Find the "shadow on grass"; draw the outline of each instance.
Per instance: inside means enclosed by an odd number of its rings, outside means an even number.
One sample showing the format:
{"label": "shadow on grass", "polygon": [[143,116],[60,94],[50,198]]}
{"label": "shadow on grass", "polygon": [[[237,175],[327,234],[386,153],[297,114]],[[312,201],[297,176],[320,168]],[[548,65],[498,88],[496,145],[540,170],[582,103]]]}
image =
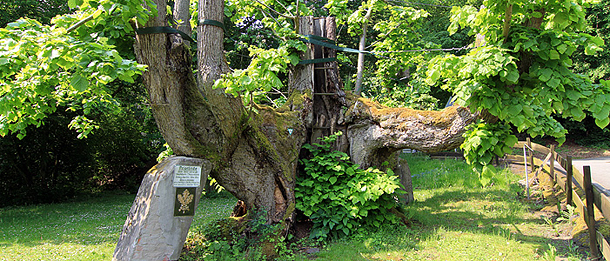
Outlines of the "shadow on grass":
{"label": "shadow on grass", "polygon": [[531,208],[536,208],[532,204],[521,200],[514,189],[492,188],[475,189],[457,188],[427,190],[434,195],[424,200],[411,204],[410,209],[414,214],[413,218],[418,223],[412,229],[419,231],[421,240],[438,240],[438,229],[460,233],[480,234],[500,237],[507,241],[514,241],[533,245],[539,252],[548,248],[548,244],[559,246],[558,249],[570,245],[569,239],[552,236],[554,230],[541,218],[531,214]]}
{"label": "shadow on grass", "polygon": [[443,189],[432,189],[416,191],[416,198],[423,198],[407,207],[414,223],[410,227],[387,224],[377,229],[367,229],[349,237],[331,243],[320,254],[300,256],[298,260],[313,258],[317,260],[532,260],[543,258],[552,252],[550,244],[556,249],[555,255],[564,257],[572,255],[572,259],[579,260],[579,254],[571,250],[572,245],[568,239],[550,236],[552,228],[541,219],[531,214],[530,208],[535,207],[519,198],[515,190],[507,188],[486,188],[472,189],[460,187]]}

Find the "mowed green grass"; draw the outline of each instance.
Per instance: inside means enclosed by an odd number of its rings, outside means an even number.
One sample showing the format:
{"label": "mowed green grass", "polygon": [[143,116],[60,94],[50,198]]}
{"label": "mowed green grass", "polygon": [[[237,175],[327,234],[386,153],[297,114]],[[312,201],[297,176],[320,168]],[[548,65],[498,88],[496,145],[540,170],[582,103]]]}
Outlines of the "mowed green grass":
{"label": "mowed green grass", "polygon": [[[321,252],[311,255],[301,254],[299,245],[295,249],[295,255],[282,257],[278,260],[430,260],[553,260],[558,256],[568,260],[579,260],[584,257],[568,245],[565,239],[552,238],[553,228],[531,210],[532,205],[516,195],[523,190],[515,184],[518,177],[503,171],[503,184],[497,184],[491,187],[481,188],[476,184],[477,176],[464,162],[453,160],[433,160],[421,155],[411,155],[407,157],[413,176],[416,201],[406,208],[413,221],[410,226],[388,225],[373,230],[363,231],[350,237],[325,243],[321,248]],[[135,195],[107,193],[101,196],[68,203],[4,208],[0,210],[0,260],[110,260],[124,222]],[[214,196],[205,196],[201,199],[191,231],[195,233],[202,230],[209,222],[229,215],[236,200],[225,192]],[[556,253],[550,250],[556,248]]]}
{"label": "mowed green grass", "polygon": [[123,224],[135,195],[123,194],[108,194],[94,198],[90,198],[84,201],[56,204],[49,204],[19,207],[12,207],[0,209],[0,260],[108,260],[112,258],[112,253]]}
{"label": "mowed green grass", "polygon": [[[98,197],[67,203],[4,208],[0,209],[0,260],[111,260],[121,230],[135,196],[134,194],[126,194],[108,193]],[[194,225],[199,226],[205,222],[229,215],[232,208],[235,203],[235,199],[228,197],[207,198],[203,196],[196,214]]]}

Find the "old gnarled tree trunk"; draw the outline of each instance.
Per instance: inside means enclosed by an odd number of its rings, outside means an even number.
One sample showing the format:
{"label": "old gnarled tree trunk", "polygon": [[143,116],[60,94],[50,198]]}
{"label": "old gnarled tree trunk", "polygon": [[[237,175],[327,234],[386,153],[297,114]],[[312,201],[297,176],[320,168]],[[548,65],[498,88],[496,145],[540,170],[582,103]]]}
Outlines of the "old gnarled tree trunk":
{"label": "old gnarled tree trunk", "polygon": [[[136,55],[139,62],[148,65],[144,80],[157,124],[163,136],[176,154],[204,159],[210,162],[212,176],[225,188],[243,202],[247,208],[266,211],[268,223],[279,223],[290,224],[294,216],[295,205],[294,188],[301,148],[304,143],[317,142],[316,138],[341,130],[345,133],[338,142],[336,148],[350,153],[354,162],[365,167],[379,165],[382,161],[392,160],[398,170],[407,163],[398,162],[397,153],[401,148],[411,148],[423,151],[436,151],[453,148],[461,143],[463,128],[475,118],[467,109],[453,107],[441,112],[426,112],[403,109],[391,109],[344,93],[336,71],[336,63],[299,65],[291,68],[289,84],[289,99],[283,107],[277,109],[256,105],[258,113],[253,113],[244,107],[240,100],[212,88],[213,82],[229,69],[223,56],[223,29],[212,25],[200,24],[197,29],[198,76],[192,74],[189,44],[176,34],[152,34],[138,35],[136,39]],[[299,34],[315,34],[334,39],[334,19],[303,17],[300,21]],[[199,1],[199,20],[214,20],[222,22],[224,1],[219,0]],[[311,45],[310,50],[302,55],[302,59],[333,57],[334,51]],[[160,12],[144,26],[168,26],[166,12]],[[165,10],[166,0],[155,0],[158,10]],[[315,70],[315,66],[328,68]]]}

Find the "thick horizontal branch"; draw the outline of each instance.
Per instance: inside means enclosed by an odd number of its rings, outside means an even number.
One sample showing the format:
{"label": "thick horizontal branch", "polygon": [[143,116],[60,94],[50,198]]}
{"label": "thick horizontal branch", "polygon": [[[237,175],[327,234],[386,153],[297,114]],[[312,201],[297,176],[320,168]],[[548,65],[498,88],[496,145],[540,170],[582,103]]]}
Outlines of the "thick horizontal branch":
{"label": "thick horizontal branch", "polygon": [[465,140],[462,136],[465,131],[465,127],[474,121],[477,116],[464,107],[452,106],[440,111],[424,111],[405,108],[389,108],[361,98],[352,105],[346,116],[347,121],[351,122],[350,133],[350,139],[357,140],[353,145],[362,146],[362,148],[352,148],[352,150],[366,149],[371,150],[384,148],[391,149],[403,149],[407,148],[427,152],[437,152],[457,148]]}

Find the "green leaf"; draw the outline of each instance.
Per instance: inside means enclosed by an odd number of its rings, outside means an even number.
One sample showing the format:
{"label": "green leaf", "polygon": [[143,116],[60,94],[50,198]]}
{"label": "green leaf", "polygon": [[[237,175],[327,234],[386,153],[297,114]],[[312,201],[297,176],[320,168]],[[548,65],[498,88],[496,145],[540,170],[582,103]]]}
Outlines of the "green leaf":
{"label": "green leaf", "polygon": [[513,135],[508,135],[510,136],[507,136],[504,142],[507,146],[512,146],[518,142],[518,138],[517,137]]}
{"label": "green leaf", "polygon": [[556,60],[560,59],[560,54],[555,50],[551,50],[549,53],[550,60],[551,59]]}
{"label": "green leaf", "polygon": [[79,74],[74,74],[71,80],[71,84],[77,91],[82,92],[88,89],[89,85],[89,81],[86,78]]}
{"label": "green leaf", "polygon": [[602,129],[606,127],[610,122],[610,118],[606,117],[606,118],[599,119],[595,119],[595,121],[596,125]]}
{"label": "green leaf", "polygon": [[551,77],[553,73],[554,72],[550,69],[546,68],[540,71],[539,80],[544,81],[542,82],[547,82]]}
{"label": "green leaf", "polygon": [[344,227],[341,229],[342,231],[345,235],[349,235],[349,229],[345,227]]}
{"label": "green leaf", "polygon": [[68,7],[71,9],[75,9],[77,5],[76,2],[76,0],[68,0]]}
{"label": "green leaf", "polygon": [[432,70],[432,72],[430,74],[430,79],[435,82],[440,78],[441,74],[438,70]]}
{"label": "green leaf", "polygon": [[570,112],[571,112],[574,119],[578,121],[579,121],[585,118],[586,114],[583,111],[583,110],[577,107],[573,107]]}
{"label": "green leaf", "polygon": [[329,182],[333,185],[337,182],[337,177],[333,177],[335,176],[329,178]]}
{"label": "green leaf", "polygon": [[243,85],[248,85],[252,82],[252,78],[246,75],[245,74],[242,78],[241,76],[239,83]]}
{"label": "green leaf", "polygon": [[554,78],[550,79],[547,83],[547,85],[555,89],[556,88],[560,85],[561,81],[560,80],[556,78]]}
{"label": "green leaf", "polygon": [[553,22],[559,25],[560,25],[561,29],[565,28],[570,22],[569,20],[569,16],[565,13],[560,13],[556,14],[553,20]]}
{"label": "green leaf", "polygon": [[506,78],[509,82],[513,83],[517,83],[517,82],[519,78],[519,74],[517,70],[515,69],[511,69]]}
{"label": "green leaf", "polygon": [[272,78],[271,77],[271,82],[272,86],[279,89],[283,86],[281,80],[274,74]]}
{"label": "green leaf", "polygon": [[581,96],[582,98],[582,94],[579,92],[573,90],[569,90],[566,92],[566,96],[571,100],[578,100]]}
{"label": "green leaf", "polygon": [[506,108],[510,116],[515,116],[519,114],[522,110],[522,106],[519,104],[515,104],[517,105],[513,105]]}
{"label": "green leaf", "polygon": [[290,63],[294,66],[296,66],[300,61],[300,59],[298,55],[296,54],[292,54],[288,56],[288,59]]}

